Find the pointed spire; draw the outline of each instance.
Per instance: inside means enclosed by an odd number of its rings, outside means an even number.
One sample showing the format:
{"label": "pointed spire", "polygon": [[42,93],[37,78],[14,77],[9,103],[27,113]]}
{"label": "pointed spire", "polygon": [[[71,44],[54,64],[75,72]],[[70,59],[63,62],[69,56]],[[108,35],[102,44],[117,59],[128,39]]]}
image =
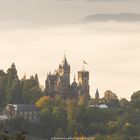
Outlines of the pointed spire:
{"label": "pointed spire", "polygon": [[66,56],[65,51],[63,55],[63,59],[62,63],[64,63],[66,59]]}
{"label": "pointed spire", "polygon": [[75,74],[74,75],[74,83],[76,81]]}
{"label": "pointed spire", "polygon": [[73,87],[77,87],[77,85],[78,85],[76,81],[75,74],[74,75],[74,80],[72,84]]}
{"label": "pointed spire", "polygon": [[49,75],[51,75],[51,71],[49,71]]}
{"label": "pointed spire", "polygon": [[64,52],[64,59],[66,59],[66,54]]}
{"label": "pointed spire", "polygon": [[99,94],[98,87],[96,90],[96,94]]}
{"label": "pointed spire", "polygon": [[64,53],[64,57],[62,62],[62,66],[65,68],[67,68],[69,66],[66,58],[66,55]]}
{"label": "pointed spire", "polygon": [[15,69],[16,65],[15,67],[15,63],[12,63],[11,68]]}
{"label": "pointed spire", "polygon": [[95,94],[95,99],[99,99],[99,94],[98,87]]}

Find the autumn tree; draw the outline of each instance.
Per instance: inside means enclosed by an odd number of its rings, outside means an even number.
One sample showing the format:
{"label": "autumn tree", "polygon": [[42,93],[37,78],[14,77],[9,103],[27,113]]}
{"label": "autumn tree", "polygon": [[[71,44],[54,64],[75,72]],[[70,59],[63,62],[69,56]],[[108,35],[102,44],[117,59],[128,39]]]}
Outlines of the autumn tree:
{"label": "autumn tree", "polygon": [[60,127],[63,131],[63,133],[66,129],[68,121],[67,118],[67,113],[66,109],[60,106],[61,107],[57,106],[54,106],[53,109],[53,114],[55,118],[56,124],[57,122],[57,126],[58,130]]}
{"label": "autumn tree", "polygon": [[36,105],[38,108],[42,108],[46,106],[44,105],[51,104],[51,97],[49,96],[45,96],[41,97],[36,103]]}
{"label": "autumn tree", "polygon": [[67,112],[68,120],[71,121],[76,119],[76,112],[77,102],[74,100],[68,99],[66,103],[66,108]]}
{"label": "autumn tree", "polygon": [[102,102],[106,104],[110,107],[119,107],[120,105],[118,98],[116,94],[109,90],[106,90],[104,94],[104,96],[102,100]]}

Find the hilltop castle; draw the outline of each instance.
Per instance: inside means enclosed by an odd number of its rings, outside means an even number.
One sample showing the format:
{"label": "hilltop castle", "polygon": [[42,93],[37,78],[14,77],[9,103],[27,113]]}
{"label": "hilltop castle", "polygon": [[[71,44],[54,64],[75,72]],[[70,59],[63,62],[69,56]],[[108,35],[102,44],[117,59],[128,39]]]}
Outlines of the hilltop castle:
{"label": "hilltop castle", "polygon": [[70,75],[71,69],[70,65],[69,65],[65,55],[64,56],[62,63],[59,66],[57,70],[52,75],[51,71],[49,74],[48,72],[47,78],[45,84],[45,91],[47,95],[53,97],[57,95],[59,95],[63,98],[72,98],[76,99],[82,96],[86,99],[88,99],[90,98],[89,91],[89,72],[84,70],[78,71],[78,83],[77,83],[74,75],[74,80],[71,85],[70,82]]}

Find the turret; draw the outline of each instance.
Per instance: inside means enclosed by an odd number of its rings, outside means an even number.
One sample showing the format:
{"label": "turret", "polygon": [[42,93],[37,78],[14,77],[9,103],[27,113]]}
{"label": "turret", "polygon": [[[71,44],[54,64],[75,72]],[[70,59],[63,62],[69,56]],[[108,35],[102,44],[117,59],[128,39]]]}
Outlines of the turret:
{"label": "turret", "polygon": [[72,84],[71,83],[70,91],[71,89],[70,97],[76,99],[78,98],[78,85],[75,78],[75,74],[74,76],[74,80]]}
{"label": "turret", "polygon": [[86,99],[89,99],[90,95],[89,94],[89,72],[84,70],[78,72],[78,77],[79,91],[80,93],[79,94],[86,97]]}
{"label": "turret", "polygon": [[97,88],[95,95],[95,100],[99,100],[99,92]]}
{"label": "turret", "polygon": [[59,65],[59,75],[62,76],[66,73],[69,73],[70,75],[70,66],[67,61],[65,54],[64,57],[62,61],[62,64]]}
{"label": "turret", "polygon": [[65,98],[67,95],[65,94],[68,94],[70,87],[70,65],[69,65],[65,55],[64,56],[64,57],[61,64],[59,65],[58,74],[59,79],[60,83],[59,81],[60,85],[60,91],[61,95]]}

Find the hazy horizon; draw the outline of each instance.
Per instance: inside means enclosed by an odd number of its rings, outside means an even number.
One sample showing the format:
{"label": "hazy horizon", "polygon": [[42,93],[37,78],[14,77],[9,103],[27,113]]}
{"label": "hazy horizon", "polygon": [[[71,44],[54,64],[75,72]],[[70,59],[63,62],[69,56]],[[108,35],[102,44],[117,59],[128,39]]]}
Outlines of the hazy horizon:
{"label": "hazy horizon", "polygon": [[20,1],[16,0],[10,1],[11,0],[0,1],[0,48],[1,46],[0,57],[1,61],[0,65],[0,69],[8,70],[6,69],[15,61],[20,78],[25,74],[28,76],[38,73],[41,84],[44,84],[48,72],[57,69],[62,60],[65,51],[72,70],[71,75],[71,83],[73,80],[74,73],[82,69],[82,60],[84,59],[88,64],[87,68],[90,72],[90,87],[91,85],[90,93],[93,97],[96,90],[98,87],[102,97],[105,90],[111,90],[117,94],[119,98],[124,97],[129,99],[133,92],[140,89],[139,85],[140,81],[139,77],[140,65],[139,67],[140,51],[140,22],[122,22],[112,21],[102,22],[80,23],[79,21],[85,17],[93,14],[104,13],[133,13],[140,14],[140,1],[136,0],[132,1],[128,0],[119,1],[115,0],[103,0],[99,1],[93,0],[88,1],[80,0],[73,1],[73,0],[46,0],[38,1],[40,0]]}

